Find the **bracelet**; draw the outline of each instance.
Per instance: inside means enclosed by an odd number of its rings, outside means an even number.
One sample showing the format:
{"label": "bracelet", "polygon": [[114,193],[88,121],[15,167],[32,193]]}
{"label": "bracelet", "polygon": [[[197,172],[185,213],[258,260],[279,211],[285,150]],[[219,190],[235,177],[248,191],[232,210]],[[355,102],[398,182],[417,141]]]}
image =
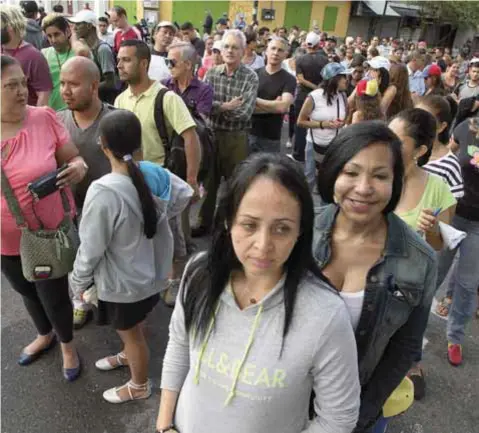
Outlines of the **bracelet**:
{"label": "bracelet", "polygon": [[323,122],[324,121],[320,121],[320,126],[319,124],[320,129],[324,129]]}
{"label": "bracelet", "polygon": [[174,424],[170,424],[170,425],[162,429],[158,430],[157,429],[157,433],[166,433],[175,429],[175,428]]}

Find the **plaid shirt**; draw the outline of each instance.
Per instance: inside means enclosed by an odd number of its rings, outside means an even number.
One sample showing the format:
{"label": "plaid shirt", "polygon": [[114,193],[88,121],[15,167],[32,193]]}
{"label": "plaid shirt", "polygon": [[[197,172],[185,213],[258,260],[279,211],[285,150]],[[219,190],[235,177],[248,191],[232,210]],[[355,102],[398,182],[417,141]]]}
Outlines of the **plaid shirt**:
{"label": "plaid shirt", "polygon": [[[222,65],[214,67],[207,72],[205,79],[214,89],[214,97],[213,106],[209,120],[209,124],[214,130],[243,131],[251,128],[251,119],[255,108],[258,86],[258,76],[253,70],[242,64],[241,64],[234,72],[232,76],[228,76],[226,72],[226,66]],[[243,97],[243,104],[235,110],[220,112],[220,107],[222,103],[227,102],[238,96]]]}

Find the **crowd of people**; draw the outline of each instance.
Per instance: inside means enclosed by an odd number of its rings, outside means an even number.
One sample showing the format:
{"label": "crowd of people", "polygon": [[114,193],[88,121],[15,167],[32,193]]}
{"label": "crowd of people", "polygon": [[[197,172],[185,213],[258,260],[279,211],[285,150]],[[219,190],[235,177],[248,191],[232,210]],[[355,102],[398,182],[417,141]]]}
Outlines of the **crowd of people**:
{"label": "crowd of people", "polygon": [[[99,18],[88,8],[68,17],[60,10],[41,16],[34,0],[19,7],[0,4],[1,36],[2,273],[22,298],[38,336],[22,350],[18,363],[26,367],[60,342],[65,380],[74,382],[81,374],[81,357],[75,346],[73,329],[79,329],[95,316],[98,325],[111,325],[122,341],[122,351],[96,361],[97,369],[105,371],[127,366],[132,376],[126,384],[104,391],[103,398],[113,404],[148,398],[153,392],[148,376],[149,352],[143,323],[160,300],[173,308],[162,372],[160,408],[156,424],[157,432],[240,431],[384,433],[389,419],[425,396],[427,366],[422,361],[422,345],[434,296],[451,270],[446,296],[438,300],[437,314],[447,318],[447,359],[454,367],[462,364],[467,322],[478,313],[479,256],[479,57],[465,48],[453,56],[451,50],[391,39],[346,37],[343,43],[316,27],[307,33],[297,27],[270,29],[238,19],[230,30],[228,17],[205,20],[203,36],[191,23],[158,22],[149,45],[138,28],[129,24],[126,10],[118,5]],[[60,226],[67,218],[77,225],[80,243],[70,271],[54,279],[48,262],[34,268],[35,278],[27,277],[23,238],[26,231],[56,233],[60,251],[66,241]],[[40,198],[30,186],[54,173],[50,191]],[[190,206],[201,200],[197,223],[190,228]],[[201,252],[193,239],[210,235],[208,248]],[[447,234],[453,231],[461,240],[452,244]],[[281,138],[287,121],[287,140]]]}

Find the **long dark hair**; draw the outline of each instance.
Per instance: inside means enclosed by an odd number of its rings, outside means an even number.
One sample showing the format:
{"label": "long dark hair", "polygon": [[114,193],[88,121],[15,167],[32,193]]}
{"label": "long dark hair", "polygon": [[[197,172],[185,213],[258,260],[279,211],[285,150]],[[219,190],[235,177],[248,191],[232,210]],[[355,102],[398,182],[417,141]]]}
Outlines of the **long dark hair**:
{"label": "long dark hair", "polygon": [[344,78],[344,75],[337,75],[332,78],[328,80],[324,80],[321,84],[320,86],[324,91],[324,97],[325,95],[327,101],[327,105],[332,105],[333,99],[338,93],[338,84],[341,78]]}
{"label": "long dark hair", "polygon": [[283,336],[287,334],[292,318],[299,283],[304,275],[309,271],[324,281],[327,281],[315,263],[312,254],[312,248],[314,213],[313,202],[306,180],[300,166],[285,155],[260,153],[252,156],[238,165],[228,182],[216,212],[212,239],[207,253],[204,257],[193,262],[187,285],[193,289],[184,291],[182,300],[185,314],[185,326],[187,331],[195,330],[195,334],[200,340],[204,337],[220,296],[226,285],[232,271],[241,268],[233,248],[230,231],[240,204],[250,185],[260,176],[265,176],[279,183],[297,199],[301,207],[300,235],[289,257],[284,265],[287,274],[284,286],[284,300],[285,316]]}
{"label": "long dark hair", "polygon": [[329,145],[327,150],[318,175],[317,184],[322,199],[328,203],[334,203],[334,189],[336,181],[346,163],[362,150],[375,143],[383,143],[387,145],[391,152],[393,157],[393,181],[391,198],[389,202],[383,210],[384,215],[394,211],[400,199],[402,193],[404,172],[404,167],[401,150],[402,145],[400,139],[388,128],[384,122],[375,120],[357,123],[342,129]]}
{"label": "long dark hair", "polygon": [[155,203],[150,189],[147,184],[141,171],[131,157],[134,152],[141,148],[141,135],[142,131],[140,121],[134,113],[126,110],[114,110],[107,114],[101,119],[99,127],[101,136],[105,145],[112,153],[114,157],[121,161],[126,160],[129,175],[138,193],[142,209],[144,222],[144,234],[149,240],[156,234],[158,217]]}
{"label": "long dark hair", "polygon": [[401,120],[405,123],[406,134],[414,140],[416,149],[423,145],[425,145],[427,149],[426,153],[417,159],[417,164],[420,168],[427,163],[431,155],[434,142],[436,137],[437,123],[436,119],[432,114],[425,110],[417,108],[413,108],[411,109],[403,110],[394,117]]}
{"label": "long dark hair", "polygon": [[390,84],[396,86],[397,92],[387,111],[387,117],[390,118],[394,116],[401,111],[413,107],[412,99],[409,87],[409,79],[407,67],[402,64],[392,64],[389,72],[390,78]]}
{"label": "long dark hair", "polygon": [[438,135],[438,139],[440,143],[446,145],[449,143],[450,129],[454,117],[451,108],[451,103],[448,98],[455,104],[455,101],[450,97],[446,98],[438,95],[428,95],[421,99],[418,105],[423,105],[430,108],[439,123],[447,122],[447,127]]}
{"label": "long dark hair", "polygon": [[390,81],[390,77],[389,73],[387,69],[381,67],[381,68],[378,69],[378,73],[379,91],[381,95],[384,95],[384,93],[387,89],[389,86]]}

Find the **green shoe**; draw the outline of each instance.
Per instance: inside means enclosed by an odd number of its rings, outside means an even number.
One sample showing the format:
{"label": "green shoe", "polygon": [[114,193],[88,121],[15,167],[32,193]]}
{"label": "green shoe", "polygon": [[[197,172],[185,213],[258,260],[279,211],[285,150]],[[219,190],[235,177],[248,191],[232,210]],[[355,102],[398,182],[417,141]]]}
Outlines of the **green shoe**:
{"label": "green shoe", "polygon": [[81,329],[92,317],[92,310],[74,309],[73,326],[75,330]]}

